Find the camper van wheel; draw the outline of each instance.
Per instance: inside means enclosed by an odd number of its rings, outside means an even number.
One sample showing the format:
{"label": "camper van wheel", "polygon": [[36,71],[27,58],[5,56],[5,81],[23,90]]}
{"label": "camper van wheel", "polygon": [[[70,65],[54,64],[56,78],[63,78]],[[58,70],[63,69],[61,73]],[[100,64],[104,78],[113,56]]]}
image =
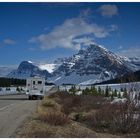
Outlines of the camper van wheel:
{"label": "camper van wheel", "polygon": [[32,96],[29,96],[29,100],[32,100]]}

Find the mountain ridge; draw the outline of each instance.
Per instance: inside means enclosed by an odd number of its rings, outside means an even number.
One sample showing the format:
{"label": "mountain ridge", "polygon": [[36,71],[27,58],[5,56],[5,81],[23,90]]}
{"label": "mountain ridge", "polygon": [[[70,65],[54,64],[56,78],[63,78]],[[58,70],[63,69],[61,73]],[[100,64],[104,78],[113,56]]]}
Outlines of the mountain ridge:
{"label": "mountain ridge", "polygon": [[[92,44],[87,47],[87,48],[79,50],[78,53],[77,53],[70,57],[65,58],[54,61],[60,64],[54,64],[48,65],[46,64],[42,65],[38,65],[29,61],[22,61],[17,70],[11,72],[8,76],[16,78],[22,78],[22,77],[26,78],[30,76],[37,75],[47,78],[48,82],[53,82],[56,84],[80,84],[95,83],[104,81],[123,76],[123,75],[137,71],[140,67],[137,65],[133,64],[129,58],[124,57],[117,55],[116,54],[97,44]],[[51,71],[47,71],[47,69],[49,65],[51,69],[48,69]]]}
{"label": "mountain ridge", "polygon": [[8,74],[7,77],[12,78],[26,79],[26,78],[34,76],[38,76],[45,77],[45,78],[49,76],[51,76],[51,74],[46,70],[41,70],[38,66],[34,65],[31,61],[22,61],[16,70],[13,71]]}

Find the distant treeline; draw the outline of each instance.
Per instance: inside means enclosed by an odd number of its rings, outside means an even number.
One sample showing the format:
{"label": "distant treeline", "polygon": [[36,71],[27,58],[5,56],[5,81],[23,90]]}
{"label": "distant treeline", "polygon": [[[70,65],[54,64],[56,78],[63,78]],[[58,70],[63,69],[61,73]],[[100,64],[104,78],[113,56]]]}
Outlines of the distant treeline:
{"label": "distant treeline", "polygon": [[105,81],[101,83],[97,83],[100,84],[109,84],[122,83],[136,82],[139,82],[140,80],[140,70],[138,71],[137,71],[133,73],[127,74],[121,77],[116,78],[111,80]]}
{"label": "distant treeline", "polygon": [[20,79],[10,78],[6,78],[0,77],[0,87],[4,87],[17,86],[25,86],[26,84],[26,80]]}

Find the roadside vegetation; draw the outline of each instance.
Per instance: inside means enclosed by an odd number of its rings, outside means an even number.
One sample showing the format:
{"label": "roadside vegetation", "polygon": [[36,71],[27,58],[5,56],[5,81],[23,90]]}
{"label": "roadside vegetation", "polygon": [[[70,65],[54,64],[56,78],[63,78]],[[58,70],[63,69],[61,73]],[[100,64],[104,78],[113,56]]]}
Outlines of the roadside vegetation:
{"label": "roadside vegetation", "polygon": [[[128,91],[124,88],[119,92],[108,87],[107,86],[105,90],[101,90],[100,86],[97,90],[94,86],[81,90],[80,88],[76,89],[73,85],[69,90],[61,91],[56,92],[43,99],[41,103],[38,107],[37,112],[31,121],[26,126],[24,132],[25,133],[20,136],[25,137],[58,137],[69,138],[80,137],[78,138],[87,137],[140,137],[140,105],[139,107],[140,96],[138,95],[133,98],[131,96],[132,92]],[[112,102],[116,99],[123,99],[118,102]]]}

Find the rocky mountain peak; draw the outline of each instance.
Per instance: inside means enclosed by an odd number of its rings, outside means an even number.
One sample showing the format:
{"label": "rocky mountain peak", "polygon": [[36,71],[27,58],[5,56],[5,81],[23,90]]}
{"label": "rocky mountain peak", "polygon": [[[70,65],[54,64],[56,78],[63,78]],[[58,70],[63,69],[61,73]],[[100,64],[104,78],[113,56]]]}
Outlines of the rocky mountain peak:
{"label": "rocky mountain peak", "polygon": [[46,70],[42,70],[37,66],[33,63],[32,63],[29,61],[22,61],[17,69],[18,70],[15,70],[9,73],[8,76],[9,77],[23,79],[25,79],[29,77],[35,76],[46,77],[44,78],[51,76],[51,74]]}
{"label": "rocky mountain peak", "polygon": [[61,84],[65,83],[66,84],[80,84],[82,83],[91,84],[108,80],[121,76],[125,74],[132,73],[132,72],[137,70],[139,63],[135,63],[138,65],[135,65],[130,59],[119,56],[103,47],[101,45],[95,44],[90,44],[89,46],[83,49],[79,50],[79,52],[67,58],[60,58],[56,60],[56,64],[53,64],[55,67],[53,72],[52,70],[50,74],[46,69],[51,65],[45,65],[41,66],[37,65],[34,63],[29,61],[25,61],[21,62],[17,70],[11,72],[8,76],[9,77],[16,78],[20,78],[24,79],[28,77],[37,75],[38,76],[45,77],[50,81],[60,85]]}

